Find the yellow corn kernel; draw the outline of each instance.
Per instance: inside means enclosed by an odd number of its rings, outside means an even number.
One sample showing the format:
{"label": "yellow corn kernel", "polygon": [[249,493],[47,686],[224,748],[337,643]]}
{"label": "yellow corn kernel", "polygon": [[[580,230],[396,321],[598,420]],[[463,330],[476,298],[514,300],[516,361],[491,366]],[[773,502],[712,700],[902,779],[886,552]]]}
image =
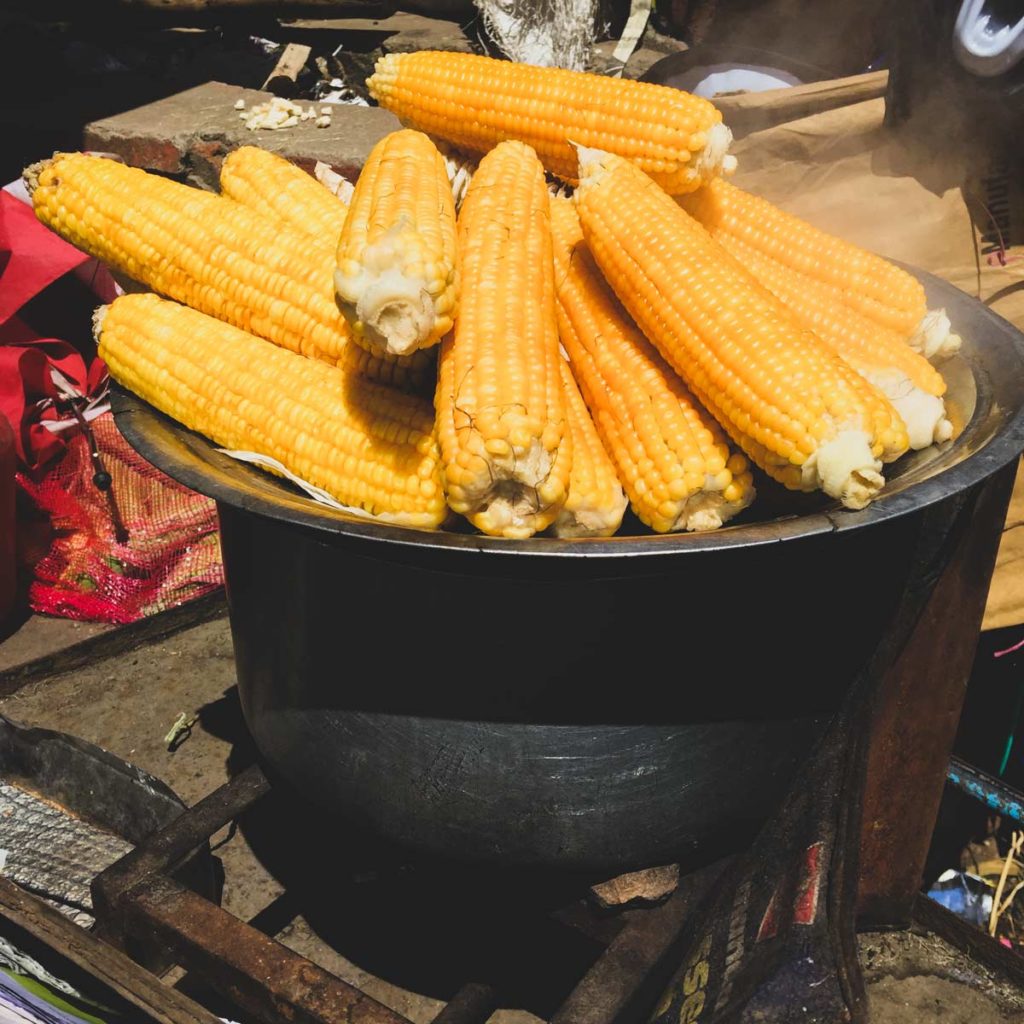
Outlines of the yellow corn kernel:
{"label": "yellow corn kernel", "polygon": [[429,353],[416,353],[406,359],[375,355],[353,343],[347,324],[334,303],[332,243],[315,241],[230,199],[195,189],[109,159],[81,154],[59,154],[44,165],[33,182],[32,199],[37,217],[68,241],[153,290],[286,348],[382,382],[411,388],[422,387],[433,374]]}
{"label": "yellow corn kernel", "polygon": [[223,162],[219,178],[222,193],[259,213],[287,224],[294,230],[332,246],[336,245],[344,224],[348,206],[311,176],[285,158],[254,146],[242,146],[228,154]]}
{"label": "yellow corn kernel", "polygon": [[552,198],[551,209],[559,335],[604,447],[613,459],[637,518],[657,532],[716,529],[750,504],[755,494],[746,458],[730,451],[716,422],[693,398],[683,383],[632,322],[608,286],[587,249],[573,202],[564,198]]}
{"label": "yellow corn kernel", "polygon": [[765,200],[728,183],[716,181],[683,201],[683,206],[729,251],[733,242],[742,246],[742,256],[758,253],[763,265],[774,264],[776,276],[783,268],[795,275],[794,290],[807,289],[809,293],[844,307],[886,331],[893,332],[925,358],[945,358],[959,350],[960,341],[942,310],[927,312],[924,288],[912,275],[879,256],[821,230]]}
{"label": "yellow corn kernel", "polygon": [[567,499],[551,529],[555,536],[567,538],[612,536],[619,528],[627,505],[627,498],[619,481],[615,466],[605,449],[567,362],[560,358],[559,366],[565,397],[568,422],[572,436],[573,458]]}

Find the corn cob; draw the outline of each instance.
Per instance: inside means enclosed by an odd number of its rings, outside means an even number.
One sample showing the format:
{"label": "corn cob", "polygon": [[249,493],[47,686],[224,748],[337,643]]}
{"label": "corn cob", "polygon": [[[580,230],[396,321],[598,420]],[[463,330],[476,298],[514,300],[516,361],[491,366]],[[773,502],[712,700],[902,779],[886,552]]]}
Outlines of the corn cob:
{"label": "corn cob", "polygon": [[358,179],[348,216],[338,243],[334,281],[339,303],[356,339],[373,351],[402,355],[436,344],[452,327],[458,300],[455,207],[444,159],[427,136],[411,129],[391,133],[374,146]]}
{"label": "corn cob", "polygon": [[[787,306],[803,327],[812,330],[846,361],[887,396],[906,424],[911,448],[920,449],[953,436],[942,397],[947,387],[940,373],[894,329],[884,326],[843,302],[836,287],[792,269],[790,265],[769,255],[749,210],[760,206],[761,200],[725,182],[715,182],[695,197],[685,197],[681,203],[743,268]],[[781,231],[797,219],[783,215],[776,227]],[[879,258],[864,253],[872,262]]]}
{"label": "corn cob", "polygon": [[560,358],[559,367],[565,399],[568,424],[572,435],[573,459],[566,501],[552,527],[552,532],[561,539],[594,536],[605,537],[613,535],[620,527],[627,504],[627,499],[618,478],[615,466],[607,453],[568,364],[564,358]]}
{"label": "corn cob", "polygon": [[883,486],[882,465],[908,450],[906,428],[887,399],[811,332],[801,328],[786,308],[757,283],[689,215],[640,170],[617,156],[581,149],[581,183],[574,196],[588,246],[602,272],[637,323],[708,409],[756,464],[790,489],[821,489],[850,508],[863,508]]}
{"label": "corn cob", "polygon": [[953,431],[943,400],[946,384],[941,374],[924,356],[912,349],[900,335],[868,319],[853,309],[836,302],[832,294],[761,253],[731,239],[722,238],[720,243],[757,281],[783,302],[803,327],[813,331],[864,377],[886,395],[906,425],[911,449],[918,450],[951,438]]}
{"label": "corn cob", "polygon": [[364,380],[354,387],[352,377],[336,367],[289,352],[206,315],[150,294],[125,295],[98,311],[95,328],[99,351],[114,378],[163,412],[225,448],[247,450],[276,459],[298,477],[325,490],[343,504],[364,510],[385,522],[428,528],[438,527],[446,517],[430,402]]}
{"label": "corn cob", "polygon": [[424,51],[386,55],[379,59],[367,84],[372,96],[406,125],[430,133],[466,150],[485,152],[502,140],[518,139],[533,147],[548,170],[568,180],[576,180],[577,164],[571,143],[604,148],[634,161],[673,194],[690,191],[712,177],[735,166],[735,159],[725,154],[733,136],[721,122],[721,114],[709,101],[669,87],[560,69],[538,67],[467,54]]}
{"label": "corn cob", "polygon": [[715,529],[750,504],[755,494],[747,460],[739,453],[731,454],[716,421],[696,403],[680,379],[635,326],[611,292],[586,247],[574,204],[566,198],[553,198],[551,208],[559,334],[600,437],[614,461],[637,518],[657,532]]}
{"label": "corn cob", "polygon": [[802,289],[818,303],[828,298],[900,338],[924,358],[947,358],[959,349],[961,341],[942,310],[928,311],[923,287],[915,278],[887,260],[816,228],[763,199],[720,180],[681,201],[683,206],[726,248],[742,247],[742,259],[756,253],[765,268],[773,266],[776,279],[784,270],[794,274],[792,289],[798,295]]}
{"label": "corn cob", "polygon": [[333,299],[333,243],[315,241],[224,197],[210,194],[108,159],[80,154],[59,154],[37,171],[25,172],[37,217],[68,241],[150,288],[286,348],[383,382],[410,387],[422,386],[432,373],[429,354],[417,353],[403,361],[393,356],[377,356],[354,344],[347,326]]}
{"label": "corn cob", "polygon": [[573,453],[559,372],[548,198],[542,167],[531,149],[519,142],[499,144],[481,162],[469,188],[458,222],[463,297],[454,333],[442,340],[435,407],[448,504],[487,534],[526,538],[552,524],[566,499]]}
{"label": "corn cob", "polygon": [[278,219],[297,231],[321,240],[332,246],[336,245],[345,221],[347,205],[329,191],[313,177],[286,159],[254,146],[243,146],[228,154],[222,165],[219,180],[223,194],[272,219]]}

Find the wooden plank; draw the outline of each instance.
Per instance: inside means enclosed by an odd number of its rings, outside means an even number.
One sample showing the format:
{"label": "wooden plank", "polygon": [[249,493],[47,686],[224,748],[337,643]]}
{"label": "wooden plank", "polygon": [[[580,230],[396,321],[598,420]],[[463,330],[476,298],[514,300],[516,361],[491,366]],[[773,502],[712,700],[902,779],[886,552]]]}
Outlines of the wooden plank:
{"label": "wooden plank", "polygon": [[634,917],[625,925],[591,969],[580,981],[551,1019],[551,1024],[619,1024],[640,1019],[639,1009],[647,1002],[652,1003],[678,966],[682,952],[678,947],[680,937],[691,915],[728,865],[729,860],[723,860],[684,876],[672,897],[664,904]]}
{"label": "wooden plank", "polygon": [[885,96],[888,82],[888,72],[884,70],[780,89],[716,96],[713,101],[723,115],[723,119],[737,138],[781,123],[806,117],[839,107]]}
{"label": "wooden plank", "polygon": [[150,936],[173,953],[178,963],[196,973],[244,1011],[269,1024],[412,1024],[407,1018],[395,1012],[353,986],[232,916],[226,911],[167,877],[154,877],[134,891],[123,906],[129,933]]}
{"label": "wooden plank", "polygon": [[72,922],[55,909],[25,892],[7,879],[0,877],[0,920],[7,920],[100,981],[124,999],[144,1012],[149,1018],[162,1024],[219,1024],[219,1019],[184,994],[167,986],[123,954]]}

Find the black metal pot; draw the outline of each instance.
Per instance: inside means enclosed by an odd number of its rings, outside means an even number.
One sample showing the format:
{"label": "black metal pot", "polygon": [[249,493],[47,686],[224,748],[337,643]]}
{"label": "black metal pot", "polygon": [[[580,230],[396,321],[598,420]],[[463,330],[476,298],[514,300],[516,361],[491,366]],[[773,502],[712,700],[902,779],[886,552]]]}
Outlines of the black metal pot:
{"label": "black metal pot", "polygon": [[119,427],[142,454],[173,477],[218,500],[240,693],[247,723],[267,762],[305,796],[342,816],[422,851],[495,863],[613,869],[681,859],[693,863],[748,835],[770,812],[851,681],[877,654],[904,593],[941,569],[942,544],[922,563],[921,539],[955,529],[969,514],[972,491],[1024,449],[1024,338],[1008,324],[951,286],[923,274],[931,305],[943,305],[965,337],[964,356],[943,367],[965,426],[954,443],[906,457],[890,469],[887,491],[865,511],[849,512],[817,498],[780,494],[768,485],[742,522],[711,534],[655,536],[637,529],[605,541],[515,540],[384,526],[319,507],[277,480],[242,466],[124,392],[114,395]]}

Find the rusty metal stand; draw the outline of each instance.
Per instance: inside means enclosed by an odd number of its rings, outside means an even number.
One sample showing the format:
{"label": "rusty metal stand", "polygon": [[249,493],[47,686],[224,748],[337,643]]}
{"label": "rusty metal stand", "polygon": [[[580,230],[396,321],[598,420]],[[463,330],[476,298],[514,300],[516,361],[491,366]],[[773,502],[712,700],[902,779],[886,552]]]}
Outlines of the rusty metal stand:
{"label": "rusty metal stand", "polygon": [[869,746],[860,853],[858,916],[861,928],[907,927],[911,919],[937,814],[978,638],[985,605],[1017,466],[1013,463],[992,476],[979,490],[946,569],[934,584],[910,637],[878,686]]}
{"label": "rusty metal stand", "polygon": [[[119,948],[131,948],[132,940],[153,940],[171,952],[179,965],[198,972],[213,988],[251,1014],[271,1024],[281,1020],[313,1024],[411,1024],[405,1018],[175,881],[170,873],[213,835],[269,793],[270,785],[259,766],[255,764],[95,878],[92,889],[100,936]],[[483,1024],[495,1009],[492,992],[483,986],[466,985],[437,1018],[444,1024]],[[259,963],[258,977],[251,969]]]}

